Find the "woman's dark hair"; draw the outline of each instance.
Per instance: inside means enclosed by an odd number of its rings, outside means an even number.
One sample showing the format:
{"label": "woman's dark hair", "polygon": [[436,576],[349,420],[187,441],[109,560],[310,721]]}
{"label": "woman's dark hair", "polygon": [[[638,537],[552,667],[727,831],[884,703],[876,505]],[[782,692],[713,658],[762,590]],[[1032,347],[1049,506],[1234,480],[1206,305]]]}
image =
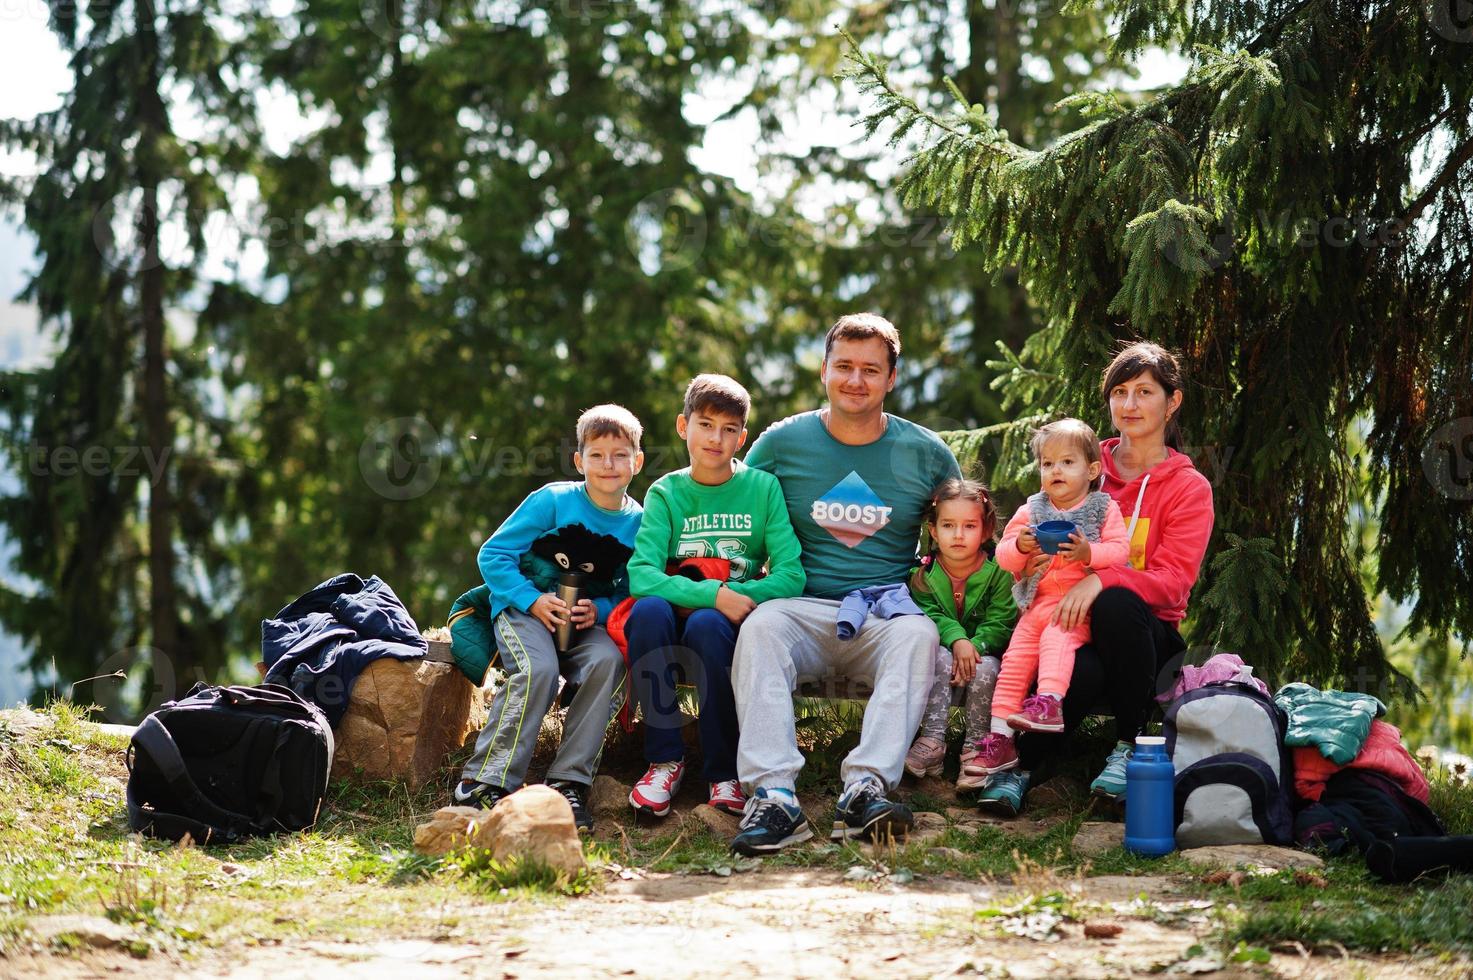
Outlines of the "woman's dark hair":
{"label": "woman's dark hair", "polygon": [[[1127,345],[1120,350],[1105,369],[1102,376],[1101,393],[1107,404],[1112,390],[1117,386],[1135,378],[1144,373],[1149,373],[1157,383],[1161,385],[1167,397],[1183,389],[1182,373],[1177,357],[1171,352],[1152,342],[1138,341]],[[1165,444],[1172,449],[1181,450],[1181,439],[1177,418],[1174,412],[1166,421],[1164,436]]]}
{"label": "woman's dark hair", "polygon": [[[978,481],[962,478],[948,478],[936,486],[922,513],[922,524],[929,526],[934,524],[941,504],[954,500],[967,500],[977,503],[981,509],[984,551],[995,536],[997,520],[996,508],[985,485]],[[928,592],[930,587],[924,581],[924,565],[912,575],[910,586],[913,591]],[[935,561],[936,549],[933,540],[929,559]]]}

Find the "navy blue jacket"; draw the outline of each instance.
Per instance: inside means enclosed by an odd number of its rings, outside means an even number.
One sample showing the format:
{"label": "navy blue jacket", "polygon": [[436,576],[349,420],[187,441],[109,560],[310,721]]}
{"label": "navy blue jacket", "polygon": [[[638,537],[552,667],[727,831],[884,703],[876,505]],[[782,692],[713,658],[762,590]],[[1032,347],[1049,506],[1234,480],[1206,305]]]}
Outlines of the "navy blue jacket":
{"label": "navy blue jacket", "polygon": [[354,573],[344,573],[325,581],[283,608],[274,619],[262,620],[262,656],[267,667],[266,682],[282,684],[319,706],[335,728],[347,707],[353,683],[369,663],[383,656],[413,659],[427,654],[428,645],[411,616],[393,590],[376,575],[364,580]]}

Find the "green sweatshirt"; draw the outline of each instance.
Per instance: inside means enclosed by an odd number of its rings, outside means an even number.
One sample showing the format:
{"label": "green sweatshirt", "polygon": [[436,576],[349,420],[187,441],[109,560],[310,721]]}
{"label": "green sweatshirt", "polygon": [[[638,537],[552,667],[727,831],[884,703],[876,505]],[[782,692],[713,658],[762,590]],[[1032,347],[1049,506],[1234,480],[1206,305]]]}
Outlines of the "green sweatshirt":
{"label": "green sweatshirt", "polygon": [[[667,474],[652,485],[645,498],[643,518],[628,565],[631,594],[638,597],[655,596],[687,608],[712,608],[721,582],[693,580],[665,574],[667,560],[691,557],[724,558],[731,562],[730,588],[756,602],[801,595],[805,580],[798,543],[777,478],[739,462],[731,478],[715,487],[694,482],[688,468]],[[765,562],[770,565],[767,577],[758,578]]]}
{"label": "green sweatshirt", "polygon": [[912,580],[911,593],[916,602],[938,627],[941,644],[948,649],[959,639],[970,639],[980,655],[1002,656],[1008,645],[1019,613],[1012,594],[1013,577],[989,558],[967,580],[960,615],[955,607],[950,579],[939,560],[932,560],[922,577],[925,588],[918,589]]}

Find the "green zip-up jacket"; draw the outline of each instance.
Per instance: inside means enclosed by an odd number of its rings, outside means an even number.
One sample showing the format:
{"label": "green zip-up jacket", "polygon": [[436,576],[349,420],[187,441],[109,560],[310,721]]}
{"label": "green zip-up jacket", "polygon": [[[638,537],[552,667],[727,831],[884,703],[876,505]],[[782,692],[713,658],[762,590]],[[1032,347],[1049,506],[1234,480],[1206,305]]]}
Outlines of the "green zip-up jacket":
{"label": "green zip-up jacket", "polygon": [[961,611],[955,608],[950,579],[938,560],[932,560],[922,573],[923,588],[916,588],[914,572],[911,577],[911,593],[916,602],[938,627],[941,645],[948,649],[958,640],[969,639],[981,655],[1002,656],[1009,643],[1019,612],[1012,596],[1013,575],[1001,569],[990,556],[967,580]]}

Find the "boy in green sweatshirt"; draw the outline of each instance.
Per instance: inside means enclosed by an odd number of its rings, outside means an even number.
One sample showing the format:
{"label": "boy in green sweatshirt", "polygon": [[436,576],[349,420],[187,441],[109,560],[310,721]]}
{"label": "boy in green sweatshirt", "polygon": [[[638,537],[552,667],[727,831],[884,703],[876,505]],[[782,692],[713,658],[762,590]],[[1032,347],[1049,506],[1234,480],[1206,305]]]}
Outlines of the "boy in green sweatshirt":
{"label": "boy in green sweatshirt", "polygon": [[646,757],[651,766],[630,792],[631,807],[659,818],[668,814],[685,772],[681,717],[675,691],[678,672],[696,687],[699,706],[698,725],[711,807],[739,814],[746,803],[735,772],[738,731],[730,673],[739,626],[761,601],[801,595],[805,582],[798,543],[777,478],[734,459],[745,440],[751,398],[741,385],[726,375],[697,376],[688,386],[676,429],[689,449],[691,466],[664,476],[651,486],[645,498],[643,519],[628,566],[631,593],[637,600],[624,627],[634,686],[644,716]]}

